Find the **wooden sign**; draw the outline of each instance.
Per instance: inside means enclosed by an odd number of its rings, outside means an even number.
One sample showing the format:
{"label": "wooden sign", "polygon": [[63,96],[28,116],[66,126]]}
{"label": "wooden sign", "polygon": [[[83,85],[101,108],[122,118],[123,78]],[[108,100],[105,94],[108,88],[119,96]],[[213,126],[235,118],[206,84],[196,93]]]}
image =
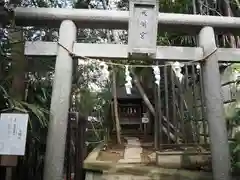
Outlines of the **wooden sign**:
{"label": "wooden sign", "polygon": [[142,119],[142,123],[149,123],[149,118],[143,117]]}
{"label": "wooden sign", "polygon": [[149,119],[147,113],[143,113],[142,122],[143,123],[145,123],[143,124],[149,123]]}
{"label": "wooden sign", "polygon": [[28,114],[14,113],[2,113],[0,117],[0,155],[16,155],[23,156],[25,153],[26,138],[27,132],[27,128],[29,115]]}

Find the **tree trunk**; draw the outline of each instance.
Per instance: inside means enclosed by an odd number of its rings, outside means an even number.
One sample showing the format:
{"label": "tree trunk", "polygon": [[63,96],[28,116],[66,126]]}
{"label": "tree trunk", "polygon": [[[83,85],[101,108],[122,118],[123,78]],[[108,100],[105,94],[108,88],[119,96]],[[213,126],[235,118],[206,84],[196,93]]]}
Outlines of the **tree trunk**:
{"label": "tree trunk", "polygon": [[[223,0],[224,2],[224,7],[225,15],[230,17],[233,16],[233,15],[230,4],[229,0]],[[235,37],[231,34],[228,35],[230,39],[230,44],[231,48],[236,48],[236,42]]]}
{"label": "tree trunk", "polygon": [[11,30],[9,35],[10,41],[10,42],[12,45],[11,51],[12,65],[12,74],[13,76],[12,81],[12,85],[10,91],[10,95],[16,99],[21,100],[23,100],[25,92],[25,72],[27,64],[27,62],[24,55],[24,39],[22,30]]}
{"label": "tree trunk", "polygon": [[[112,77],[113,83],[112,81],[113,86],[112,86],[114,101],[114,111],[115,121],[116,129],[117,141],[120,145],[121,143],[121,132],[119,120],[118,111],[117,93],[116,78],[116,74],[114,70],[114,67],[112,67],[113,71],[112,69]],[[115,43],[119,44],[120,42],[119,38],[118,37],[118,33],[117,35],[116,31],[112,31],[114,42],[115,40]],[[108,29],[107,31],[107,39],[110,44],[111,42],[110,32]],[[102,0],[102,4],[104,9],[106,10],[107,9],[107,5],[106,0]]]}
{"label": "tree trunk", "polygon": [[116,73],[113,67],[112,72],[112,89],[113,93],[114,105],[114,114],[115,120],[116,132],[117,140],[118,144],[121,144],[121,132],[119,120],[118,109],[117,93],[116,78]]}
{"label": "tree trunk", "polygon": [[143,88],[142,85],[141,85],[139,80],[136,74],[132,71],[133,77],[133,81],[137,88],[145,103],[151,113],[155,116],[155,110],[153,106],[147,96],[146,93],[145,93]]}
{"label": "tree trunk", "polygon": [[[27,64],[27,62],[24,55],[24,40],[23,31],[19,29],[15,29],[13,30],[9,30],[9,37],[11,45],[11,50],[12,66],[11,68],[12,82],[9,93],[11,97],[15,99],[16,100],[20,101],[24,99],[25,89],[25,72]],[[9,167],[7,167],[6,172],[6,179],[10,180],[12,179],[14,174],[15,168]],[[11,166],[12,162],[17,164],[18,156],[5,156],[6,161],[9,166]]]}
{"label": "tree trunk", "polygon": [[[156,113],[154,108],[143,89],[141,85],[139,80],[138,79],[137,75],[132,71],[134,82],[134,83],[136,86],[145,103],[149,110],[153,115],[154,116],[156,116]],[[174,134],[170,132],[168,134],[167,126],[166,128],[163,124],[159,125],[162,126],[163,132],[168,136],[170,136],[170,138],[172,141],[176,141],[176,139],[176,138]],[[165,123],[170,123],[170,127],[176,129],[169,121],[165,116],[162,116],[163,121],[167,122]],[[178,142],[180,140],[178,139],[177,139]]]}
{"label": "tree trunk", "polygon": [[[16,29],[10,30],[9,31],[9,37],[10,43],[12,47],[11,48],[12,67],[11,72],[13,76],[12,80],[12,84],[9,93],[9,95],[13,98],[17,100],[22,100],[24,99],[25,91],[25,72],[27,64],[27,62],[24,55],[24,48],[25,48],[24,44],[24,40],[23,31],[19,27],[15,27],[15,26],[14,22],[11,27]],[[10,180],[14,177],[11,175],[15,174],[17,174],[13,172],[17,169],[15,168],[7,167],[6,172],[6,179]],[[18,157],[19,156],[6,156],[9,162],[7,163],[11,164],[15,161],[17,165]],[[10,0],[10,4],[18,5],[22,2],[18,1],[13,2],[15,1]]]}
{"label": "tree trunk", "polygon": [[[182,120],[184,119],[183,114],[182,114],[178,105],[178,103],[182,103],[183,109],[184,111],[189,112],[189,110],[187,104],[185,100],[185,97],[183,91],[184,90],[178,91],[175,90],[175,94],[179,96],[182,101],[183,102],[175,101],[173,105],[177,107],[178,110],[179,108],[179,118],[182,118]],[[185,140],[189,143],[193,143],[194,141],[194,139],[193,126],[191,121],[187,121],[186,123],[185,121],[184,128],[185,138],[186,138]],[[173,72],[175,85],[177,85],[177,87],[183,86],[183,85],[176,76],[175,72]],[[172,71],[174,70],[170,67],[169,70]],[[170,73],[169,71],[168,73]]]}

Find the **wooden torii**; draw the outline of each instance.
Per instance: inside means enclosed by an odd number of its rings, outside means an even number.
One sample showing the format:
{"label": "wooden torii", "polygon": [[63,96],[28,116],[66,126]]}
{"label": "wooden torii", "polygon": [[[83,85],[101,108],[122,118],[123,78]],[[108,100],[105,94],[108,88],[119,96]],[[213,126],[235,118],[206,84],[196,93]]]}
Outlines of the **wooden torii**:
{"label": "wooden torii", "polygon": [[[209,125],[212,157],[213,175],[215,180],[230,180],[230,159],[228,146],[227,133],[224,117],[223,104],[220,93],[221,87],[219,69],[218,63],[229,62],[227,63],[239,62],[240,54],[240,49],[230,48],[217,48],[215,41],[215,33],[225,33],[240,34],[240,18],[233,17],[190,15],[186,14],[158,13],[158,2],[154,0],[134,0],[130,2],[130,11],[96,10],[74,9],[42,8],[26,8],[18,7],[13,10],[16,26],[25,26],[59,27],[59,42],[25,42],[25,56],[56,56],[55,73],[51,103],[50,118],[45,163],[44,180],[61,180],[64,158],[68,113],[73,69],[72,65],[73,59],[73,55],[78,58],[85,57],[99,59],[97,58],[112,59],[127,59],[132,58],[136,59],[149,58],[155,61],[171,61],[175,60],[187,62],[190,61],[200,61],[204,82],[204,90],[208,123]],[[77,28],[110,29],[128,29],[128,45],[118,44],[100,44],[76,43],[76,38]],[[198,34],[199,42],[199,47],[156,46],[157,32],[167,32],[182,32],[194,35]],[[1,18],[1,23],[7,19]],[[155,123],[159,125],[157,119]]]}

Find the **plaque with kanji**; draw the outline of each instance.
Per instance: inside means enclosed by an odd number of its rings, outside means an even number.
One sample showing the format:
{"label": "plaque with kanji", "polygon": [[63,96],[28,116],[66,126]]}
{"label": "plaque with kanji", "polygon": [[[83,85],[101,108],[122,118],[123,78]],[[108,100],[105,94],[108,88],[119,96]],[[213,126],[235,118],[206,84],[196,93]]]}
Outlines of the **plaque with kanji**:
{"label": "plaque with kanji", "polygon": [[151,57],[156,54],[157,39],[158,17],[158,4],[156,1],[148,0],[132,0],[134,1],[130,1],[130,14],[128,34],[128,42],[129,54],[131,57],[136,56],[134,57],[147,56],[151,56]]}

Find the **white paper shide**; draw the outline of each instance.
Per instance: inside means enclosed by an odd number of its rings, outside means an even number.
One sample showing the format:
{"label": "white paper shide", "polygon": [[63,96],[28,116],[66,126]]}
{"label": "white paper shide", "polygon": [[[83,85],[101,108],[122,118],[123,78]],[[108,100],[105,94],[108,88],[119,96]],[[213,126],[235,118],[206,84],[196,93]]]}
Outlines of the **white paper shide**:
{"label": "white paper shide", "polygon": [[160,70],[158,66],[152,66],[153,71],[155,78],[155,82],[159,87],[161,78],[160,75]]}
{"label": "white paper shide", "polygon": [[172,68],[179,80],[181,82],[183,78],[183,74],[181,73],[181,69],[184,65],[178,62],[176,62],[172,64]]}
{"label": "white paper shide", "polygon": [[125,84],[126,92],[127,94],[131,94],[132,82],[131,84],[132,79],[130,75],[129,69],[127,68],[129,68],[127,64],[125,67],[125,79],[126,83]]}

